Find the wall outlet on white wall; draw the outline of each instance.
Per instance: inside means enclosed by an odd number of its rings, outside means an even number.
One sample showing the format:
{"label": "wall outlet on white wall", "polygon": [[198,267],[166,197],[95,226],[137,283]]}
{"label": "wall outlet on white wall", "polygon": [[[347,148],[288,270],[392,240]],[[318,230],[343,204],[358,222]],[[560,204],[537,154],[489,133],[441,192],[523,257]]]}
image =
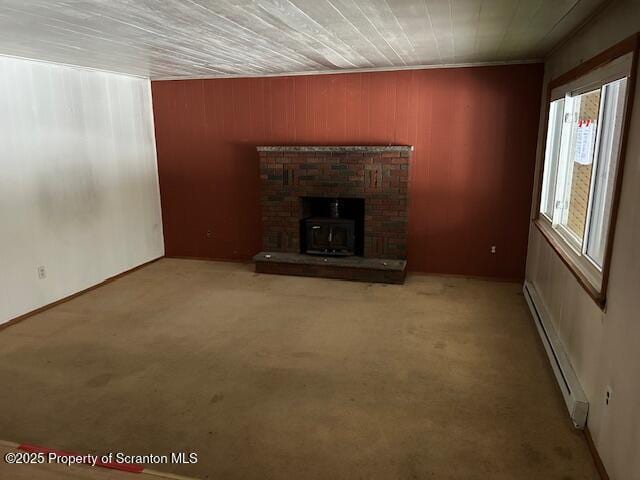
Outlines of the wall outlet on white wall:
{"label": "wall outlet on white wall", "polygon": [[45,279],[47,275],[46,276],[46,271],[45,266],[39,266],[37,269],[39,279]]}
{"label": "wall outlet on white wall", "polygon": [[609,385],[606,389],[605,394],[605,405],[608,406],[609,406],[612,400],[612,389]]}

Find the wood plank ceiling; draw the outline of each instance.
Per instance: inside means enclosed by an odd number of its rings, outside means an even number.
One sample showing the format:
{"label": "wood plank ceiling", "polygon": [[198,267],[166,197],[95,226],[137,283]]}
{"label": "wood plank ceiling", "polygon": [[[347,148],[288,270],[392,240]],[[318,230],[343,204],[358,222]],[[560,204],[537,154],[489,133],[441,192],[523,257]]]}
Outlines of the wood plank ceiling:
{"label": "wood plank ceiling", "polygon": [[602,4],[602,0],[164,0],[3,0],[0,4],[0,54],[45,60],[156,78],[239,76],[455,64],[520,61],[539,59]]}

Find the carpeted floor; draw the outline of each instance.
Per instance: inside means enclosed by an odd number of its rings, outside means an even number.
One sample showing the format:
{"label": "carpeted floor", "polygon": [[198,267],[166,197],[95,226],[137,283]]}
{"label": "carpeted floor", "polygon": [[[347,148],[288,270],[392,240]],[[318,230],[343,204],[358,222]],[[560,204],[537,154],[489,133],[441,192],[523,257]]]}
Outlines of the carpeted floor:
{"label": "carpeted floor", "polygon": [[4,440],[37,444],[82,453],[169,454],[173,452],[197,452],[197,464],[150,465],[156,469],[209,479],[479,479],[592,480],[598,478],[583,435],[572,427],[518,284],[412,274],[404,287],[254,274],[250,265],[185,260],[163,259],[66,303],[0,331],[0,435]]}

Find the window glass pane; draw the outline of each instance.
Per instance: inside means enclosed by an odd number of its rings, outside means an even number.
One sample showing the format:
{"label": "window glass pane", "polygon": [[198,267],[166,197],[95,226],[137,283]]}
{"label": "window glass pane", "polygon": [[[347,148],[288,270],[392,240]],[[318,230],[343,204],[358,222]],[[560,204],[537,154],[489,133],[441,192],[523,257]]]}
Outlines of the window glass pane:
{"label": "window glass pane", "polygon": [[561,164],[562,174],[559,179],[563,184],[558,186],[556,200],[560,204],[561,214],[558,223],[563,227],[562,231],[568,238],[574,247],[581,250],[585,231],[591,186],[594,152],[596,141],[600,107],[600,88],[566,99],[572,104],[570,109],[565,108],[565,115],[562,135],[565,146],[566,154]]}
{"label": "window glass pane", "polygon": [[549,113],[549,117],[546,140],[542,190],[541,197],[540,212],[544,214],[551,220],[553,216],[553,210],[558,162],[558,157],[562,127],[562,120],[564,112],[564,99],[554,101],[550,104]]}
{"label": "window glass pane", "polygon": [[595,165],[595,174],[591,207],[586,254],[602,269],[606,242],[606,237],[610,222],[611,208],[620,144],[626,89],[626,78],[607,84],[603,88],[602,126],[599,139]]}

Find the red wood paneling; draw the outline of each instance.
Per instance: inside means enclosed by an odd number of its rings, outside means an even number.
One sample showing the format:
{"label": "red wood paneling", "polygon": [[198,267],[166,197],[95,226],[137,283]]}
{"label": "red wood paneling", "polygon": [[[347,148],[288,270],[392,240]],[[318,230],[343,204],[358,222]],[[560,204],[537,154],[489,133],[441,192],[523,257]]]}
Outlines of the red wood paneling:
{"label": "red wood paneling", "polygon": [[[524,273],[543,70],[542,65],[524,65],[265,78],[168,81],[153,81],[152,87],[166,251],[167,255],[245,260],[261,249],[258,155],[256,145],[301,144],[409,144],[415,147],[410,171],[409,212],[409,269],[419,271],[523,279]],[[498,247],[496,255],[490,253],[491,245]]]}

